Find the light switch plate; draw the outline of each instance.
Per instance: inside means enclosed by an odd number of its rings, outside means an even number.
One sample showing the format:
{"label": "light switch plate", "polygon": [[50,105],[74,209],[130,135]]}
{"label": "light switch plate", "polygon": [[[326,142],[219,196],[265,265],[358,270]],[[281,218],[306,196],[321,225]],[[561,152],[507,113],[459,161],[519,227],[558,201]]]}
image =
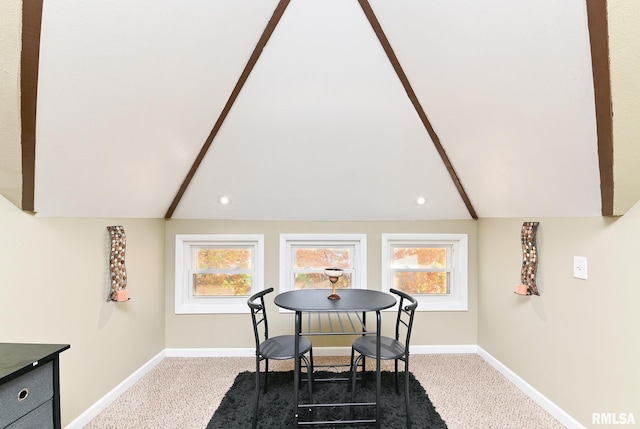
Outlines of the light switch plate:
{"label": "light switch plate", "polygon": [[574,278],[582,279],[587,280],[587,258],[579,256],[574,256]]}

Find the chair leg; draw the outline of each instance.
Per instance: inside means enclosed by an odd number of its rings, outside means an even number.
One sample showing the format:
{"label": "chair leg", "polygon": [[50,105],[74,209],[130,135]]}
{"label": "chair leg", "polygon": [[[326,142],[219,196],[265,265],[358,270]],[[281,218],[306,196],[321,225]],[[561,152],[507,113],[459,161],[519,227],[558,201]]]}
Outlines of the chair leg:
{"label": "chair leg", "polygon": [[[351,348],[350,365],[350,378],[353,374],[354,370],[354,359],[355,351],[353,347]],[[349,382],[347,391],[351,391],[352,389],[351,382]]]}
{"label": "chair leg", "polygon": [[313,394],[314,388],[315,387],[313,384],[314,370],[313,349],[311,348],[309,352],[309,356],[308,377],[308,383],[312,385],[311,391]]}
{"label": "chair leg", "polygon": [[309,360],[303,355],[301,357],[305,364],[307,368],[307,379],[309,398],[309,403],[313,403],[313,377],[312,372],[313,372],[312,368],[313,368],[311,361]]}
{"label": "chair leg", "polygon": [[399,382],[398,365],[398,359],[395,359],[395,377],[396,393],[399,394],[400,394],[399,386]]}
{"label": "chair leg", "polygon": [[260,360],[256,357],[256,365],[255,388],[255,392],[254,407],[252,425],[252,429],[256,429],[257,425],[258,410],[259,406],[260,386]]}
{"label": "chair leg", "polygon": [[269,360],[267,359],[265,359],[265,366],[264,385],[264,390],[263,388],[265,395],[267,392],[268,386],[268,382],[269,364]]}
{"label": "chair leg", "polygon": [[361,382],[361,386],[364,387],[365,378],[366,370],[366,357],[363,355],[361,355],[362,369]]}
{"label": "chair leg", "polygon": [[[357,370],[359,361],[364,359],[364,355],[359,355],[357,359],[353,362],[353,348],[352,351],[352,357],[351,372],[350,376],[351,378],[350,384],[351,394],[351,403],[355,403],[355,392],[356,388]],[[354,418],[354,409],[353,405],[350,409],[350,419],[353,420]]]}
{"label": "chair leg", "polygon": [[303,363],[308,369],[307,361],[306,357],[302,356],[300,356],[298,364],[299,371],[298,372],[299,387],[300,389],[303,385],[302,370]]}
{"label": "chair leg", "polygon": [[404,382],[405,394],[406,416],[407,429],[411,429],[411,417],[410,413],[409,394],[409,360],[407,355],[405,358],[405,378]]}
{"label": "chair leg", "polygon": [[[355,361],[351,366],[351,402],[355,402],[355,390],[357,375],[357,368],[359,364],[359,361],[364,360],[364,356],[363,355],[359,355],[357,359]],[[364,378],[364,373],[363,376]]]}

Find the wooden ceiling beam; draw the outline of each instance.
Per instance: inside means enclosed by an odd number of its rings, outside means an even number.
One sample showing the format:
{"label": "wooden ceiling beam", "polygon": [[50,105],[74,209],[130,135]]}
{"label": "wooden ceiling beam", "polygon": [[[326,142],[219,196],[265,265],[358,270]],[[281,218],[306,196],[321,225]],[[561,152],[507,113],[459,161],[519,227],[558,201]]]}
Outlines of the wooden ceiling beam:
{"label": "wooden ceiling beam", "polygon": [[165,219],[170,219],[181,200],[221,127],[242,89],[259,58],[262,52],[291,0],[280,0],[273,14],[256,45],[246,65],[217,120],[193,164],[165,215]]}
{"label": "wooden ceiling beam", "polygon": [[586,0],[588,24],[590,41],[594,90],[600,176],[602,216],[614,216],[614,183],[613,162],[614,158],[613,135],[613,120],[609,62],[609,46],[607,8],[607,1],[601,0]]}
{"label": "wooden ceiling beam", "polygon": [[438,136],[433,128],[412,87],[409,80],[402,67],[372,8],[367,0],[358,0],[360,5],[379,40],[389,60],[397,74],[408,96],[431,139],[459,193],[470,215],[474,219],[479,219],[464,188]]}
{"label": "wooden ceiling beam", "polygon": [[22,210],[31,212],[35,211],[35,168],[36,146],[36,117],[40,43],[43,0],[22,1],[22,45],[20,78],[21,126],[22,172]]}

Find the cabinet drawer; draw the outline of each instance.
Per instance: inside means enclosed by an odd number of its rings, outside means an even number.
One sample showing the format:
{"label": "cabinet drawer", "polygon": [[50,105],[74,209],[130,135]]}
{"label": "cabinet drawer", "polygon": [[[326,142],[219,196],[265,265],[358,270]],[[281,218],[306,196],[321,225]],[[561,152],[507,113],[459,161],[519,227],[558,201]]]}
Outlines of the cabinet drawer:
{"label": "cabinet drawer", "polygon": [[53,397],[53,363],[49,362],[39,367],[35,368],[27,373],[0,386],[0,428],[3,428],[23,416],[27,414]]}
{"label": "cabinet drawer", "polygon": [[53,418],[53,400],[49,400],[37,408],[13,423],[5,429],[54,429]]}

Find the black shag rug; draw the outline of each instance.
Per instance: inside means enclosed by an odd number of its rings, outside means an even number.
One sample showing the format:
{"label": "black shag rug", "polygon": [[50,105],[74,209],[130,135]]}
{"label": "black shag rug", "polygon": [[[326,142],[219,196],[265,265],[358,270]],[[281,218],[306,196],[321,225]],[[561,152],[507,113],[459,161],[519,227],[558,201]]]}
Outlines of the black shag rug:
{"label": "black shag rug", "polygon": [[[226,394],[209,422],[207,429],[246,429],[251,427],[255,394],[255,372],[242,372],[236,378],[233,385]],[[261,392],[258,415],[258,428],[267,429],[294,428],[293,387],[293,371],[269,372],[269,383],[267,395]],[[381,409],[381,427],[385,429],[406,428],[406,419],[403,381],[405,376],[400,372],[400,395],[395,392],[395,376],[393,372],[382,371]],[[412,429],[447,429],[446,425],[429,399],[424,389],[410,372],[409,390],[412,424]],[[314,386],[314,403],[350,403],[351,393],[347,391],[348,382],[316,382]],[[319,421],[351,419],[347,407],[316,408],[312,416],[308,409],[301,410],[300,421]],[[375,400],[375,372],[367,372],[364,387],[357,381],[355,402],[367,402]],[[358,408],[354,417],[359,418],[375,418],[375,407]],[[305,382],[300,389],[301,403],[308,403],[308,390]],[[329,376],[345,376],[345,374],[325,373],[321,372],[316,374],[317,378]],[[368,426],[324,425],[320,427],[359,428]],[[303,372],[302,379],[307,377]]]}

